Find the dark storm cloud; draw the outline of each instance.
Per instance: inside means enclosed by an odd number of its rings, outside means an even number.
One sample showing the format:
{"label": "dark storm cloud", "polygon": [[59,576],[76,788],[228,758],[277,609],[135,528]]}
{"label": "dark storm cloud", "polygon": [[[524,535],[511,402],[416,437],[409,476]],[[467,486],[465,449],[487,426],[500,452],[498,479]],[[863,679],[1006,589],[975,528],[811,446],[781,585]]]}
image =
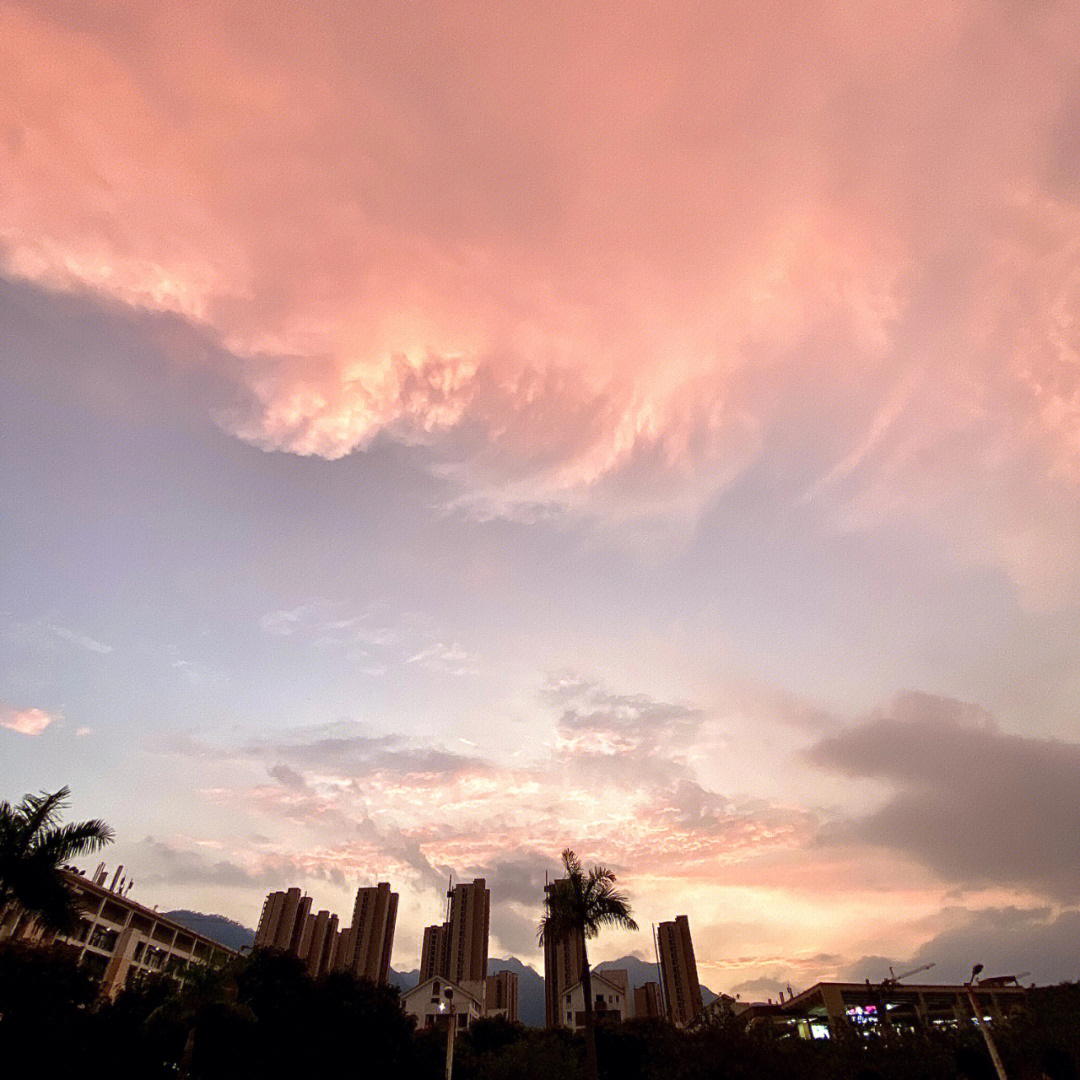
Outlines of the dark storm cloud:
{"label": "dark storm cloud", "polygon": [[987,713],[974,706],[924,694],[907,693],[896,698],[891,708],[863,724],[819,741],[807,754],[814,764],[850,777],[883,781],[893,790],[881,809],[832,827],[830,839],[869,843],[899,850],[925,864],[946,879],[972,886],[1003,884],[1028,888],[1070,904],[1080,899],[1080,744],[1002,733]]}
{"label": "dark storm cloud", "polygon": [[911,982],[953,982],[967,979],[975,962],[984,964],[985,975],[1025,975],[1021,981],[1046,984],[1080,979],[1080,910],[1070,909],[1054,914],[1049,907],[1028,908],[1006,907],[972,910],[959,908],[946,910],[941,917],[949,926],[925,942],[911,957],[901,960],[878,957],[865,957],[843,969],[840,977],[857,981],[883,979],[891,965],[898,974],[927,964],[935,966],[912,977]]}

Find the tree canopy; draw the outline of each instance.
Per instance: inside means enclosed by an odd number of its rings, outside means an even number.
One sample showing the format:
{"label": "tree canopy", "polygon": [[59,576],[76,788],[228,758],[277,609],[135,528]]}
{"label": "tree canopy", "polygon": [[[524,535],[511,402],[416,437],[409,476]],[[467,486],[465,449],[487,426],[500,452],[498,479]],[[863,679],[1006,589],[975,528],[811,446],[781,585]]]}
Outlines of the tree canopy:
{"label": "tree canopy", "polygon": [[113,830],[104,822],[98,819],[61,825],[62,813],[70,803],[70,791],[66,786],[53,793],[27,794],[18,805],[0,801],[0,919],[10,904],[15,903],[27,914],[34,916],[47,928],[61,932],[68,932],[74,923],[76,908],[74,897],[61,873],[62,867],[73,859],[95,852],[113,840]]}

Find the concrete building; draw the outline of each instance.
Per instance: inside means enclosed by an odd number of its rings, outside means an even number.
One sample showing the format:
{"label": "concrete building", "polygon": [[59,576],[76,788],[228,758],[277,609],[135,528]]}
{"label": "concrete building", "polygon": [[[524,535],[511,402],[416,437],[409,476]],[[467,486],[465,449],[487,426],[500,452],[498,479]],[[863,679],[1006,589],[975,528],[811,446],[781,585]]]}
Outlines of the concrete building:
{"label": "concrete building", "polygon": [[633,997],[634,1007],[633,1012],[634,1018],[660,1020],[665,1018],[662,994],[660,984],[656,982],[648,982],[635,987]]}
{"label": "concrete building", "polygon": [[337,959],[336,968],[381,985],[387,983],[399,897],[392,892],[388,883],[382,882],[376,886],[358,889],[354,906],[352,924],[346,933],[344,953]]}
{"label": "concrete building", "polygon": [[455,984],[466,989],[482,1003],[487,973],[490,909],[490,893],[483,878],[479,878],[470,883],[462,883],[453,887],[448,894],[450,903],[447,977]]}
{"label": "concrete building", "polygon": [[479,878],[470,883],[460,883],[447,891],[448,905],[446,922],[426,927],[423,937],[420,973],[420,982],[437,977],[464,988],[483,1005],[486,986],[490,913],[490,894],[485,879]]}
{"label": "concrete building", "polygon": [[239,954],[129,898],[119,867],[108,886],[105,882],[107,876],[102,863],[91,879],[70,868],[62,872],[82,911],[77,927],[70,935],[52,933],[13,907],[0,927],[0,940],[12,937],[24,941],[65,944],[77,950],[78,961],[98,982],[103,993],[112,998],[126,986],[134,986],[150,975],[164,976],[182,985],[192,969],[201,966],[221,967]]}
{"label": "concrete building", "polygon": [[491,1017],[501,1016],[511,1022],[517,1022],[519,1018],[518,1005],[519,986],[518,975],[510,970],[503,970],[487,977],[484,1002],[485,1008],[484,1016]]}
{"label": "concrete building", "polygon": [[466,989],[444,978],[437,977],[421,981],[417,986],[406,992],[401,997],[402,1007],[407,1014],[416,1017],[418,1028],[447,1027],[452,1007],[457,1033],[466,1030],[484,1015],[482,1003]]}
{"label": "concrete building", "polygon": [[420,982],[439,976],[445,978],[448,971],[449,923],[442,923],[426,927],[423,933],[420,972]]}
{"label": "concrete building", "polygon": [[[544,944],[545,1019],[547,1028],[567,1026],[565,1003],[564,999],[568,990],[580,981],[584,967],[585,941],[581,933],[571,933],[558,938],[546,937]],[[556,886],[557,882],[544,887],[547,893]]]}
{"label": "concrete building", "polygon": [[[967,1026],[975,1021],[968,986],[961,984],[901,984],[888,981],[878,984],[866,981],[862,983],[819,983],[774,1005],[769,1002],[771,1022],[794,1028],[804,1038],[830,1038],[843,1031],[874,1031],[883,1028],[927,1029],[937,1026]],[[1028,990],[1013,980],[985,980],[971,989],[983,1017],[991,1024],[999,1023],[1025,1008]]]}
{"label": "concrete building", "polygon": [[295,887],[284,891],[270,893],[264,902],[253,946],[257,949],[269,949],[298,955],[302,936],[311,905],[311,898],[302,894],[299,888]]}
{"label": "concrete building", "polygon": [[664,1002],[668,1019],[678,1026],[686,1026],[694,1022],[704,1009],[687,915],[680,915],[673,921],[660,923],[657,928],[657,945],[659,954]]}
{"label": "concrete building", "polygon": [[[602,971],[592,971],[591,978],[595,1022],[600,1023],[620,1022],[630,1018],[630,1004],[628,994],[628,972],[624,969],[607,969]],[[580,981],[564,990],[560,1002],[561,1016],[559,1025],[576,1031],[584,1028],[585,1023],[584,984]]]}
{"label": "concrete building", "polygon": [[310,914],[311,900],[296,887],[269,894],[264,902],[255,941],[255,948],[274,949],[303,959],[309,973],[316,978],[334,970],[347,971],[357,977],[381,984],[387,982],[399,898],[385,881],[376,886],[358,888],[351,926],[338,930],[338,915],[323,909],[316,915]]}
{"label": "concrete building", "polygon": [[336,955],[338,932],[338,916],[324,909],[319,911],[316,916],[308,915],[298,954],[305,962],[308,973],[312,978],[318,978],[333,970]]}

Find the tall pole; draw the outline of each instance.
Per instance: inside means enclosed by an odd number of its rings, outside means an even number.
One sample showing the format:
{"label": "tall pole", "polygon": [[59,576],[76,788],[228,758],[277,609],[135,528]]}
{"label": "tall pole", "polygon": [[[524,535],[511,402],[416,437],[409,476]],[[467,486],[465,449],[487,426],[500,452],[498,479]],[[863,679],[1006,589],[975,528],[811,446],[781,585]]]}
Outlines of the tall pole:
{"label": "tall pole", "polygon": [[999,1080],[1007,1080],[1007,1076],[993,1038],[976,998],[973,986],[974,972],[970,981],[965,984],[977,1024],[981,1031]]}
{"label": "tall pole", "polygon": [[449,998],[449,1015],[447,1045],[445,1071],[445,1080],[452,1080],[453,1059],[456,1028],[456,1021],[455,1008],[452,993],[448,988],[447,995]]}

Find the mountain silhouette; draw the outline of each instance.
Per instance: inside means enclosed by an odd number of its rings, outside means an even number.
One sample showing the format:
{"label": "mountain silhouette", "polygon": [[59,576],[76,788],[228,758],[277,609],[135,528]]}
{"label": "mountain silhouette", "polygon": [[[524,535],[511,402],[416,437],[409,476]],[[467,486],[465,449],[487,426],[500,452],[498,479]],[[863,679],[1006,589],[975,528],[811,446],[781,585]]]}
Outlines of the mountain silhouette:
{"label": "mountain silhouette", "polygon": [[228,948],[238,951],[245,948],[249,948],[254,944],[255,932],[239,923],[220,915],[198,912],[185,909],[180,909],[161,913],[166,917]]}

